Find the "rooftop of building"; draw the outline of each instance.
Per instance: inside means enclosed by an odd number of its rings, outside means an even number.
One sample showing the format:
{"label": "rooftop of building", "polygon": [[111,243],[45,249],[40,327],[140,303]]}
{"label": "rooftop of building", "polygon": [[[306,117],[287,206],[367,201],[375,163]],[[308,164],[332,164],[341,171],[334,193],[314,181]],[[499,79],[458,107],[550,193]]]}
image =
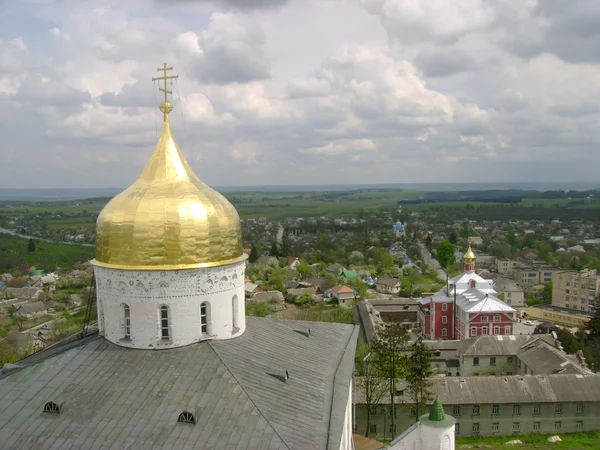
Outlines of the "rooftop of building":
{"label": "rooftop of building", "polygon": [[[600,374],[553,374],[551,375],[516,375],[494,376],[448,377],[433,377],[431,392],[439,398],[443,405],[511,404],[538,403],[600,402]],[[404,389],[395,398],[397,404],[403,403],[412,404],[408,391]],[[357,384],[356,395],[356,404],[365,403],[364,394],[360,392],[360,388]],[[389,398],[384,396],[381,401],[382,405],[389,403]],[[434,403],[430,399],[429,404]]]}
{"label": "rooftop of building", "polygon": [[[339,448],[348,400],[358,328],[351,325],[247,317],[247,330],[241,337],[224,341],[208,341],[170,350],[137,350],[120,347],[96,335],[44,351],[0,371],[0,440],[6,448],[208,448]],[[51,401],[60,407],[60,414],[43,413],[44,405]],[[192,413],[196,423],[178,423],[178,416],[185,411]]]}

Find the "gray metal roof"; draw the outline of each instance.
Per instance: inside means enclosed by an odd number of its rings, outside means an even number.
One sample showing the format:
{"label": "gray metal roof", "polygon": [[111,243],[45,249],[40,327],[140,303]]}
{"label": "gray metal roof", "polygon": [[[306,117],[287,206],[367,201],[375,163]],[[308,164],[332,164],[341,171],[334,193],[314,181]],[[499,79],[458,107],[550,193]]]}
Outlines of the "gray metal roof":
{"label": "gray metal roof", "polygon": [[592,402],[600,401],[600,375],[594,374],[585,375],[563,374],[556,375],[510,376],[456,377],[447,377],[440,380],[435,380],[432,390],[440,399],[444,405],[474,404],[515,403]]}
{"label": "gray metal roof", "polygon": [[525,364],[529,370],[533,370],[533,374],[546,374],[561,373],[564,371],[572,373],[588,373],[589,371],[578,364],[570,360],[565,353],[540,342],[525,347],[518,352],[517,357]]}
{"label": "gray metal roof", "polygon": [[[600,402],[600,374],[555,374],[553,375],[522,375],[500,376],[446,377],[434,377],[431,390],[434,398],[438,395],[443,405],[502,404],[544,403],[569,402]],[[364,394],[360,389],[361,384],[357,383],[355,393],[356,404],[365,403]],[[413,403],[406,389],[403,395],[394,396],[397,403]],[[389,397],[384,396],[381,401],[382,405],[389,403]]]}
{"label": "gray metal roof", "polygon": [[537,337],[529,335],[488,335],[475,337],[462,341],[463,346],[462,355],[467,356],[504,356],[516,355],[521,347],[526,344],[537,340]]}
{"label": "gray metal roof", "polygon": [[[1,375],[0,386],[0,440],[4,448],[37,448],[84,449],[107,448],[150,449],[176,448],[221,449],[312,449],[339,448],[343,425],[343,416],[348,398],[358,328],[343,324],[277,320],[248,317],[246,333],[232,340],[204,342],[170,350],[138,350],[119,347],[97,336],[70,343],[62,349],[55,348],[22,361],[20,370]],[[60,414],[42,413],[46,401],[65,402]],[[179,414],[186,410],[196,414],[196,425],[177,423]],[[290,376],[286,383],[282,377],[287,369]]]}

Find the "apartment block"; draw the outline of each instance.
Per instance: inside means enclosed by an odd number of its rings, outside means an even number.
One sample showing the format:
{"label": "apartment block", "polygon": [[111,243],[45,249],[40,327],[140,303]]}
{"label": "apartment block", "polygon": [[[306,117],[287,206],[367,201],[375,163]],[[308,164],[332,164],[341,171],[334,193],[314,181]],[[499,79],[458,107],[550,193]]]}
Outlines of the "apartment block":
{"label": "apartment block", "polygon": [[552,305],[558,307],[581,311],[591,313],[595,312],[595,300],[600,294],[600,274],[595,270],[586,269],[582,271],[561,271],[554,274],[553,279],[553,288]]}
{"label": "apartment block", "polygon": [[561,270],[542,261],[524,259],[522,258],[511,259],[505,258],[497,258],[496,263],[496,269],[500,274],[511,278],[523,288],[526,292],[531,290],[534,286],[543,284],[548,282],[552,282],[554,273],[560,272]]}

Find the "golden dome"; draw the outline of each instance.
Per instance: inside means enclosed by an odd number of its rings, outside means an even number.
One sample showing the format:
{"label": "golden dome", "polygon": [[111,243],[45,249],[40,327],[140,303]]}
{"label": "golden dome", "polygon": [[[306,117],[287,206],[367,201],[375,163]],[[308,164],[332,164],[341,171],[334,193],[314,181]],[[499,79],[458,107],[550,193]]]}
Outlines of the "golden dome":
{"label": "golden dome", "polygon": [[236,210],[226,198],[200,181],[186,161],[172,137],[168,115],[173,107],[165,99],[160,108],[165,115],[161,134],[153,154],[137,180],[128,188],[112,199],[101,212],[97,221],[96,254],[95,264],[103,267],[127,269],[151,270],[211,267],[235,262],[245,259],[242,247],[240,220]]}
{"label": "golden dome", "polygon": [[469,244],[468,249],[466,253],[463,256],[463,261],[468,262],[474,262],[476,259],[476,257],[473,251],[472,251],[470,243]]}

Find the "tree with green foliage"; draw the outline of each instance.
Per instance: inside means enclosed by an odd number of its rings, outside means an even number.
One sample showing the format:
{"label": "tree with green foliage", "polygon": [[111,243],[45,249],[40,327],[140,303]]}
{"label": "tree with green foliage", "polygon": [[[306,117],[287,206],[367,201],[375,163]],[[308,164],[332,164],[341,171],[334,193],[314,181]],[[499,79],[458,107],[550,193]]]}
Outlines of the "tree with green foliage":
{"label": "tree with green foliage", "polygon": [[266,301],[259,301],[255,302],[246,302],[246,306],[245,310],[247,316],[266,317],[272,314],[273,310],[272,306]]}
{"label": "tree with green foliage", "polygon": [[456,245],[458,237],[455,231],[451,231],[451,232],[448,237],[448,241],[454,245]]}
{"label": "tree with green foliage", "polygon": [[366,409],[366,422],[365,437],[369,437],[369,430],[371,423],[371,408],[379,403],[381,399],[386,392],[387,388],[385,380],[378,371],[375,361],[375,357],[368,344],[362,344],[357,347],[355,355],[356,380],[356,384],[358,388],[362,393],[364,397],[364,402]]}
{"label": "tree with green foliage", "polygon": [[550,302],[552,301],[553,291],[553,284],[552,282],[548,282],[543,285],[542,297],[545,302]]}
{"label": "tree with green foliage", "polygon": [[251,249],[251,251],[249,255],[249,262],[251,263],[255,263],[259,257],[257,248],[256,247],[254,244],[252,244]]}
{"label": "tree with green foliage", "polygon": [[392,440],[395,436],[395,398],[397,379],[405,377],[406,373],[407,358],[405,352],[408,340],[408,334],[401,324],[397,323],[389,323],[378,329],[376,334],[375,341],[372,346],[372,350],[375,357],[375,364],[379,372],[386,380],[386,384],[390,397],[390,419],[392,434]]}
{"label": "tree with green foliage", "polygon": [[309,294],[305,294],[295,299],[294,298],[293,303],[300,307],[309,307],[315,305],[316,301],[314,297]]}
{"label": "tree with green foliage", "polygon": [[409,349],[410,355],[408,359],[406,378],[409,388],[409,394],[415,405],[416,417],[416,421],[424,413],[428,401],[432,399],[432,394],[431,389],[432,383],[431,378],[435,372],[431,365],[432,353],[430,349],[424,341],[424,336],[422,332],[419,332],[416,339],[410,344]]}
{"label": "tree with green foliage", "polygon": [[425,244],[427,249],[431,251],[432,247],[433,240],[431,235],[429,234],[428,234],[425,240]]}
{"label": "tree with green foliage", "polygon": [[11,305],[6,308],[5,312],[10,318],[14,317],[15,312],[16,314],[17,308],[13,305]]}
{"label": "tree with green foliage", "polygon": [[7,363],[15,363],[18,359],[18,355],[10,345],[6,343],[5,339],[0,339],[0,367]]}
{"label": "tree with green foliage", "polygon": [[34,253],[36,249],[36,245],[33,239],[31,237],[28,242],[27,248],[27,252],[31,254],[32,253]]}
{"label": "tree with green foliage", "polygon": [[278,257],[282,256],[279,250],[276,242],[273,242],[272,246],[271,247],[269,255],[274,257]]}
{"label": "tree with green foliage", "polygon": [[381,247],[377,247],[371,250],[370,255],[372,262],[380,272],[385,269],[388,269],[394,266],[394,260],[392,256],[385,248]]}
{"label": "tree with green foliage", "polygon": [[514,247],[513,248],[517,246],[517,239],[515,234],[514,231],[510,230],[506,235],[506,243],[512,247]]}
{"label": "tree with green foliage", "polygon": [[595,372],[600,372],[600,297],[597,297],[595,303],[595,312],[591,319],[587,323],[585,329],[587,332],[586,349],[587,353],[591,359],[591,366]]}
{"label": "tree with green foliage", "polygon": [[300,278],[300,280],[305,280],[311,277],[313,273],[312,268],[305,262],[300,262],[296,267],[296,271],[298,274]]}
{"label": "tree with green foliage", "polygon": [[436,248],[436,258],[439,262],[442,267],[446,268],[450,266],[455,263],[455,246],[447,240],[443,240],[445,241],[440,242]]}
{"label": "tree with green foliage", "polygon": [[591,319],[587,322],[586,329],[588,331],[589,337],[596,337],[600,338],[600,297],[597,297],[595,301],[595,312]]}
{"label": "tree with green foliage", "polygon": [[288,233],[284,231],[282,238],[281,249],[280,256],[282,256],[286,257],[290,255],[291,251],[291,246],[289,238],[287,234]]}
{"label": "tree with green foliage", "polygon": [[24,325],[27,320],[27,318],[23,316],[17,315],[13,315],[12,319],[12,323],[18,327],[19,331],[23,331]]}
{"label": "tree with green foliage", "polygon": [[267,283],[272,289],[277,290],[281,292],[285,292],[285,282],[286,276],[283,268],[270,266],[267,270]]}
{"label": "tree with green foliage", "polygon": [[584,346],[584,343],[579,341],[577,337],[572,333],[568,330],[563,328],[559,328],[558,333],[558,338],[563,348],[567,354],[575,354],[579,350],[583,350]]}

